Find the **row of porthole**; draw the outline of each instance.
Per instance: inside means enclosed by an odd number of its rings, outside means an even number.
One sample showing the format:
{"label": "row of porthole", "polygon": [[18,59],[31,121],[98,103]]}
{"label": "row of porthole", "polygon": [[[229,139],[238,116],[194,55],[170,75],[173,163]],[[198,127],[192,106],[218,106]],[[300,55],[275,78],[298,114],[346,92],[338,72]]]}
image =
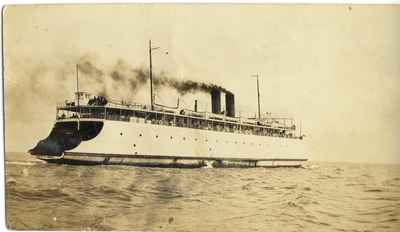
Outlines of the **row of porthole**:
{"label": "row of porthole", "polygon": [[[159,138],[159,136],[157,135],[155,135],[155,138]],[[205,142],[207,142],[210,140],[206,139],[205,138]],[[140,137],[144,136],[140,133],[139,136]],[[196,139],[195,137],[194,141],[198,141],[197,137]],[[173,138],[173,136],[170,136],[171,141]],[[186,140],[186,137],[181,138],[184,140]],[[229,143],[229,141],[225,141],[225,143]],[[238,144],[237,140],[236,142],[235,140],[235,144]],[[254,145],[254,143],[250,143],[250,145]],[[246,144],[246,142],[243,142],[243,144]],[[261,146],[261,144],[257,144],[260,146]],[[218,143],[218,140],[215,141]]]}
{"label": "row of porthole", "polygon": [[[140,137],[144,136],[140,133],[139,136]],[[170,136],[170,139],[173,139],[173,136]],[[183,140],[186,140],[186,137],[183,137]],[[208,139],[205,139],[205,142],[208,142]],[[155,137],[157,138],[160,136],[156,135]],[[237,140],[236,142],[235,140],[235,144],[238,144]],[[250,143],[250,145],[254,145],[254,143]],[[193,139],[196,141],[197,141],[197,138]],[[229,141],[224,141],[227,143],[229,143]],[[134,144],[134,147],[136,147],[136,144]],[[122,132],[120,134],[122,137]],[[260,146],[261,146],[261,144],[257,144]],[[244,141],[243,144],[246,144]],[[218,142],[218,140],[215,141]]]}

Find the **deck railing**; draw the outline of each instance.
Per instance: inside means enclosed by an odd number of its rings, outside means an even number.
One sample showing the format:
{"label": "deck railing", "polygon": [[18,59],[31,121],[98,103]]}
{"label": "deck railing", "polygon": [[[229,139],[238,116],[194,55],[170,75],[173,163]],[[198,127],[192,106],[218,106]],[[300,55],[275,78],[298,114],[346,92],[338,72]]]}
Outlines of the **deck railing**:
{"label": "deck railing", "polygon": [[[125,105],[109,103],[105,106],[91,105],[82,105],[78,107],[74,104],[67,102],[57,104],[57,120],[72,119],[78,118],[85,119],[101,119],[117,121],[144,123],[169,126],[190,128],[226,132],[257,135],[262,136],[267,136],[293,138],[301,138],[301,136],[295,136],[295,130],[297,128],[293,125],[289,126],[280,124],[271,123],[257,124],[257,121],[249,119],[235,118],[225,117],[227,116],[203,112],[204,117],[195,116],[191,116],[192,111],[187,110],[178,112],[171,111],[167,112],[159,111],[151,111],[148,105],[135,104]],[[59,115],[59,111],[67,112],[68,116],[63,114]],[[136,116],[140,113],[141,117]],[[275,121],[271,119],[273,123]]]}

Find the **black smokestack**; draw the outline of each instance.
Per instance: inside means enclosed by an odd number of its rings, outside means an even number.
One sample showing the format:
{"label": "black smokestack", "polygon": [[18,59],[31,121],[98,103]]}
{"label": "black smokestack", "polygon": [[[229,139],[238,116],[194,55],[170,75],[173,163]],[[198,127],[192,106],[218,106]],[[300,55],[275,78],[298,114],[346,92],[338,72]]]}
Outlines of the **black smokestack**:
{"label": "black smokestack", "polygon": [[235,109],[234,94],[230,93],[226,93],[225,96],[226,111],[226,115],[230,117],[235,117]]}
{"label": "black smokestack", "polygon": [[197,100],[195,100],[194,107],[194,111],[197,112],[197,107],[198,109],[197,104]]}
{"label": "black smokestack", "polygon": [[212,113],[219,114],[220,114],[221,110],[221,91],[217,89],[213,89],[211,92],[211,99],[212,109]]}

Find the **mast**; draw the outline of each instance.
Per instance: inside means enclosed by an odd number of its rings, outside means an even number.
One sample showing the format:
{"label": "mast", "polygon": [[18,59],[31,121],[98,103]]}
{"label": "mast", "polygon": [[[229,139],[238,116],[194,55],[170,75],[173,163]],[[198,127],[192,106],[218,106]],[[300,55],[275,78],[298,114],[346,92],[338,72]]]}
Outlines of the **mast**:
{"label": "mast", "polygon": [[257,87],[258,101],[258,116],[259,120],[261,120],[260,109],[260,99],[259,84],[259,76],[257,73]]}
{"label": "mast", "polygon": [[251,76],[258,78],[257,79],[257,90],[258,106],[258,119],[261,120],[260,105],[260,99],[259,84],[259,74],[255,74]]}
{"label": "mast", "polygon": [[154,109],[153,104],[154,104],[153,99],[153,87],[152,70],[152,53],[151,40],[149,40],[149,54],[150,64],[149,69],[150,85],[150,92],[151,110],[153,110]]}
{"label": "mast", "polygon": [[76,84],[77,94],[76,92],[77,96],[77,116],[78,132],[80,128],[80,119],[79,121],[80,115],[80,105],[79,101],[80,97],[79,88],[79,66],[80,65],[76,64]]}
{"label": "mast", "polygon": [[76,83],[77,99],[77,103],[78,109],[80,105],[79,100],[80,96],[79,98],[79,66],[80,65],[76,64]]}

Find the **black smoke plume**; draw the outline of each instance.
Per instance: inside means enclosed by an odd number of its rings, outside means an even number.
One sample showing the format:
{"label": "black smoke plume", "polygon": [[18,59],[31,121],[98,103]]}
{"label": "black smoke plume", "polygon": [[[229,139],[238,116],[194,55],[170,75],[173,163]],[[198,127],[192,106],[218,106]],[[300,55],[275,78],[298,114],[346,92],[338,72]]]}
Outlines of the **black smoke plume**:
{"label": "black smoke plume", "polygon": [[92,78],[96,81],[100,83],[104,82],[103,81],[103,71],[93,65],[93,63],[91,62],[89,57],[85,56],[83,58],[82,56],[79,60],[78,67],[79,65],[79,71],[87,76]]}
{"label": "black smoke plume", "polygon": [[[80,58],[79,67],[79,71],[83,73],[89,80],[93,80],[97,83],[103,85],[96,94],[107,97],[109,96],[106,86],[107,84],[106,79],[108,75],[112,81],[111,85],[114,93],[117,93],[121,87],[128,87],[132,93],[136,93],[141,88],[149,82],[149,73],[148,69],[143,67],[133,68],[128,63],[121,59],[119,59],[113,67],[108,71],[103,71],[99,68],[95,66],[93,62],[87,57]],[[163,72],[159,73],[153,74],[153,84],[155,89],[164,88],[171,88],[177,91],[181,95],[185,95],[189,93],[204,92],[209,93],[213,90],[218,90],[227,93],[231,93],[228,90],[218,85],[190,80],[181,80],[177,78],[169,76]]]}
{"label": "black smoke plume", "polygon": [[164,74],[160,75],[156,75],[154,79],[154,85],[157,86],[163,86],[170,87],[176,90],[180,95],[184,95],[189,93],[202,92],[210,93],[213,90],[218,90],[226,93],[230,93],[231,92],[222,87],[217,85],[189,80],[181,80],[171,77],[169,77]]}

